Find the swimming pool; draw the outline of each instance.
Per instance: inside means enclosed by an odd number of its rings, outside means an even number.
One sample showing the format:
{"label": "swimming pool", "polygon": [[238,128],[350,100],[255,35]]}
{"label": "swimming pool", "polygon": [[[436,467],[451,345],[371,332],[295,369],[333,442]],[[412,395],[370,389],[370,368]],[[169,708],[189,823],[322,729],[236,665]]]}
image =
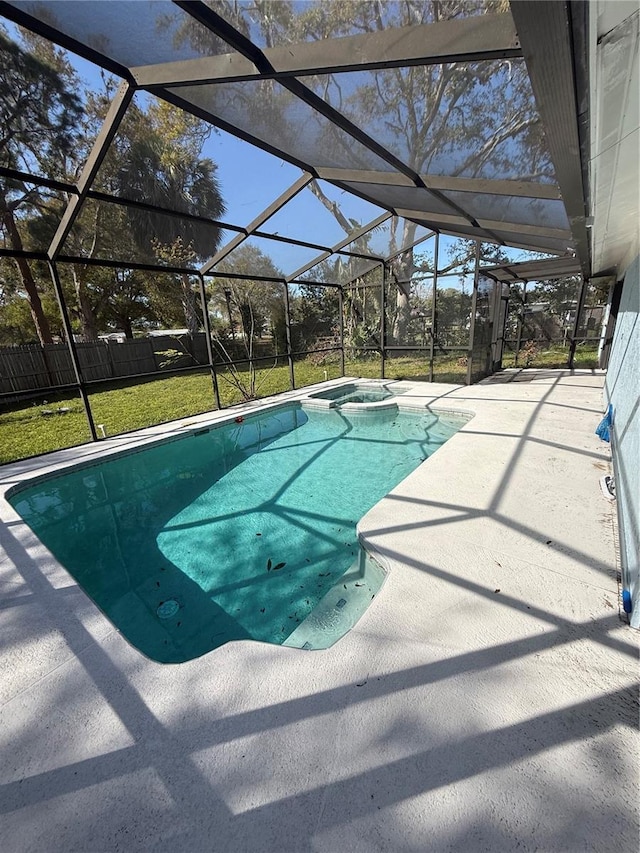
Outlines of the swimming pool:
{"label": "swimming pool", "polygon": [[188,435],[52,475],[34,484],[13,488],[8,500],[35,533],[132,644],[152,659],[167,663],[190,660],[234,639],[251,639],[306,648],[326,647],[343,634],[366,608],[382,582],[383,573],[360,552],[355,526],[362,515],[455,433],[468,418],[426,410],[388,411],[308,411],[296,403],[195,431]]}

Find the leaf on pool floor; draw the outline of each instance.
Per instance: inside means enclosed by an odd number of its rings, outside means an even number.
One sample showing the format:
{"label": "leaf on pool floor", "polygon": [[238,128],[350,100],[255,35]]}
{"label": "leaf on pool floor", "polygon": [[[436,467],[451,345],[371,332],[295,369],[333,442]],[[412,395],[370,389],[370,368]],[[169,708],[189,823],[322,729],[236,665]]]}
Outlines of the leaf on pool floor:
{"label": "leaf on pool floor", "polygon": [[273,567],[273,571],[276,571],[282,569],[285,565],[286,567],[286,562],[281,562],[279,563]]}
{"label": "leaf on pool floor", "polygon": [[270,559],[268,559],[267,564],[267,571],[270,571],[272,567],[272,560]]}

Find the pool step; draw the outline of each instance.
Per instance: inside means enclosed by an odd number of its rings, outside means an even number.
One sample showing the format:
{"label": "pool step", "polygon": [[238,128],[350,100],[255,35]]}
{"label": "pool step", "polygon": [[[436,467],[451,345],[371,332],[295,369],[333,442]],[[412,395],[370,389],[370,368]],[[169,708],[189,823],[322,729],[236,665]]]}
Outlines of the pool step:
{"label": "pool step", "polygon": [[359,555],[349,568],[335,583],[298,627],[288,637],[282,644],[288,647],[309,650],[327,649],[333,645],[353,627],[365,611],[379,591],[386,577],[386,571],[361,547]]}

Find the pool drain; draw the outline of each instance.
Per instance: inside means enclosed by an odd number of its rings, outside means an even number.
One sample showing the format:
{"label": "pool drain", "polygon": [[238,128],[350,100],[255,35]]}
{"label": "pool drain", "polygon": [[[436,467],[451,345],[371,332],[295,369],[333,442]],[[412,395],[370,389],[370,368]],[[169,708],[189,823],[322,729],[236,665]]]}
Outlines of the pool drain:
{"label": "pool drain", "polygon": [[177,613],[180,608],[179,602],[174,599],[170,599],[163,602],[158,606],[156,613],[160,619],[167,619],[173,617]]}

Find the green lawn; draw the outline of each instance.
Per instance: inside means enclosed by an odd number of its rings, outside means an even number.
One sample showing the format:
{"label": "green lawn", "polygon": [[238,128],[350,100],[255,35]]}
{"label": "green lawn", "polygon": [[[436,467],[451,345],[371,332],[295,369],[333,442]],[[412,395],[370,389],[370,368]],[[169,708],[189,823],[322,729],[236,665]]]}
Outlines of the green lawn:
{"label": "green lawn", "polygon": [[[103,424],[108,436],[206,412],[215,408],[211,379],[208,370],[199,372],[134,383],[124,383],[89,394],[95,424]],[[0,413],[0,464],[87,442],[90,437],[82,403],[78,396],[49,393],[40,400]],[[294,364],[295,380],[298,388],[341,376],[339,362],[333,361],[318,365],[302,359]],[[386,360],[385,378],[428,380],[428,363],[425,359],[403,357]],[[264,397],[290,389],[289,372],[287,365],[275,367],[267,366],[257,372],[257,396]],[[466,371],[457,357],[437,356],[434,366],[434,380],[444,382],[465,382]],[[345,363],[345,375],[380,378],[380,358],[365,359]],[[219,375],[220,396],[223,407],[242,402],[242,395],[221,371]],[[244,382],[249,382],[246,370],[242,375]],[[58,409],[70,409],[62,414]]]}
{"label": "green lawn", "polygon": [[[570,348],[557,344],[546,348],[537,347],[528,359],[522,349],[519,357],[517,367],[522,368],[567,368]],[[588,344],[577,344],[574,360],[574,368],[578,369],[593,368],[598,368],[598,345]],[[511,351],[505,350],[502,362],[504,368],[515,368],[515,354]]]}

